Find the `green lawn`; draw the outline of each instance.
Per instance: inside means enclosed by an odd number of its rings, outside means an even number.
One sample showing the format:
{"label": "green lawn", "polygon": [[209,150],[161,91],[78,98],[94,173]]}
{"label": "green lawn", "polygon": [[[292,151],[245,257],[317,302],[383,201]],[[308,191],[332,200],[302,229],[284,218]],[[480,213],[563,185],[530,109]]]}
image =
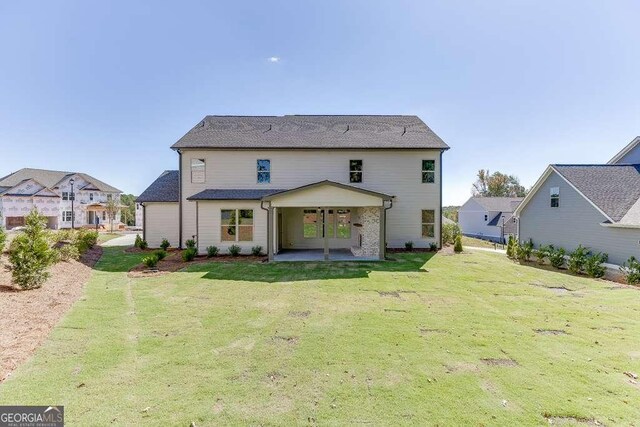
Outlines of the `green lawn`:
{"label": "green lawn", "polygon": [[209,425],[232,424],[269,425],[356,425],[546,425],[545,416],[575,417],[585,424],[592,418],[607,425],[635,425],[640,419],[640,385],[631,384],[624,372],[640,373],[640,291],[609,283],[518,265],[497,254],[479,252],[459,255],[393,254],[397,261],[354,264],[275,264],[219,263],[193,266],[190,271],[138,279],[128,278],[125,271],[139,261],[141,254],[124,254],[121,248],[107,248],[86,291],[86,298],[78,302],[33,359],[0,386],[0,404],[64,404],[68,425]]}
{"label": "green lawn", "polygon": [[118,237],[122,237],[123,235],[124,234],[114,233],[99,233],[98,238],[98,243],[103,243]]}
{"label": "green lawn", "polygon": [[[466,236],[462,236],[462,241],[463,247],[477,247],[495,249],[496,245],[492,242],[485,240],[470,237]],[[503,245],[498,245],[498,249],[503,249]]]}

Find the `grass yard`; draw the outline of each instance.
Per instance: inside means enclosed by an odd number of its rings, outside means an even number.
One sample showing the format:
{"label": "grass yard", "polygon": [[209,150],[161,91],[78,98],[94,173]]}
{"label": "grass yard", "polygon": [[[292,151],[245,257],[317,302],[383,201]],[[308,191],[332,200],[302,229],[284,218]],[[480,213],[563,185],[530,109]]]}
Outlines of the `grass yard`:
{"label": "grass yard", "polygon": [[116,233],[99,233],[98,238],[98,243],[103,243],[118,237],[122,237],[123,235],[124,234]]}
{"label": "grass yard", "polygon": [[[462,236],[462,241],[463,247],[469,246],[470,247],[477,247],[495,249],[496,245],[492,242],[485,240],[470,237],[466,236]],[[498,249],[503,249],[503,245],[498,245]]]}
{"label": "grass yard", "polygon": [[546,425],[551,418],[555,424],[596,425],[637,425],[640,418],[640,386],[624,373],[640,373],[640,292],[633,288],[517,265],[494,253],[477,252],[454,255],[423,253],[394,254],[396,262],[343,264],[337,263],[285,264],[217,263],[196,265],[189,271],[132,279],[126,273],[143,255],[124,253],[121,248],[107,248],[86,290],[86,297],[78,302],[32,359],[0,386],[0,404],[64,404],[68,425],[209,425],[232,424],[271,425],[309,424],[328,425],[361,424],[384,425]]}

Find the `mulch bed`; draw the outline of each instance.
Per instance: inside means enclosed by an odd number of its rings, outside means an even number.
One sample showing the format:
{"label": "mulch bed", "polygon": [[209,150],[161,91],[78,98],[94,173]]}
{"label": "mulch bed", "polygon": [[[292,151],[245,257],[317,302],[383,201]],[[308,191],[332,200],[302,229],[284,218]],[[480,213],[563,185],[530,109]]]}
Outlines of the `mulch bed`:
{"label": "mulch bed", "polygon": [[[209,258],[203,255],[199,255],[192,262],[185,262],[182,258],[182,250],[170,250],[167,257],[159,262],[155,268],[151,269],[142,264],[137,265],[129,271],[128,276],[133,278],[144,277],[151,277],[181,270],[189,266],[193,265],[219,262],[224,263],[237,262],[262,263],[268,261],[266,256],[242,255],[235,257],[228,255],[220,255]],[[142,250],[135,248],[130,248],[135,250],[135,252],[147,252],[151,255],[155,250],[150,249]]]}
{"label": "mulch bed", "polygon": [[6,255],[0,255],[0,325],[0,382],[6,379],[21,363],[25,362],[46,339],[53,328],[77,300],[83,295],[85,286],[92,274],[92,268],[102,255],[102,247],[96,246],[85,254],[80,261],[60,262],[50,268],[51,276],[40,289],[21,291],[15,288],[12,283]]}

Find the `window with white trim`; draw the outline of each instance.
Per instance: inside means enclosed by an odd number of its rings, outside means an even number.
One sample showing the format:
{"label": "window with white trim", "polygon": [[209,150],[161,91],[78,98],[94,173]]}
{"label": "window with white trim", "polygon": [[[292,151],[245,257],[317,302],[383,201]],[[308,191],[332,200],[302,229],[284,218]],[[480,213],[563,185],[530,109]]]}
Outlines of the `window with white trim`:
{"label": "window with white trim", "polygon": [[94,195],[93,193],[89,193],[89,200],[92,201],[94,200]]}
{"label": "window with white trim", "polygon": [[422,160],[422,183],[435,183],[435,160]]}
{"label": "window with white trim", "polygon": [[191,183],[204,183],[206,176],[206,164],[205,159],[191,159]]}
{"label": "window with white trim", "polygon": [[262,184],[266,184],[270,183],[270,175],[271,171],[270,164],[270,159],[257,159],[257,183]]}
{"label": "window with white trim", "polygon": [[62,192],[62,200],[66,201],[70,200],[69,197],[69,192]]}
{"label": "window with white trim", "polygon": [[63,211],[62,214],[62,220],[65,222],[71,222],[73,217],[73,212],[71,211]]}
{"label": "window with white trim", "polygon": [[254,218],[252,209],[221,209],[221,241],[235,242],[244,241],[253,241],[253,234]]}
{"label": "window with white trim", "polygon": [[560,194],[559,187],[551,187],[550,190],[550,206],[553,208],[559,207]]}
{"label": "window with white trim", "polygon": [[435,210],[422,210],[421,214],[422,232],[422,238],[435,238]]}
{"label": "window with white trim", "polygon": [[363,160],[349,160],[349,171],[350,183],[362,183],[363,179]]}

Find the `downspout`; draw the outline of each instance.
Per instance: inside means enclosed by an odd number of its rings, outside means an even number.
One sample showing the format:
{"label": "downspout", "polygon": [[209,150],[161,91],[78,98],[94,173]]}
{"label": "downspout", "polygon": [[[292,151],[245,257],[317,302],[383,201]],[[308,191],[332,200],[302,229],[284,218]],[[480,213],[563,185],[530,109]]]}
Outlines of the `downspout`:
{"label": "downspout", "polygon": [[146,211],[145,204],[143,203],[141,203],[142,208],[143,212],[143,225],[142,223],[143,229],[143,240],[146,241]]}
{"label": "downspout", "polygon": [[182,184],[182,152],[179,150],[177,150],[179,155],[179,220],[179,236],[178,249],[182,249],[183,235],[183,228],[182,213],[183,209]]}
{"label": "downspout", "polygon": [[386,239],[387,219],[387,211],[393,207],[393,198],[388,201],[390,202],[389,207],[384,207],[384,200],[383,203],[384,216],[383,225],[383,229],[381,239],[382,237],[383,243],[383,254],[381,258],[383,261],[386,257],[386,251],[387,243]]}
{"label": "downspout", "polygon": [[198,255],[200,253],[199,248],[199,203],[200,202],[196,201],[196,247]]}
{"label": "downspout", "polygon": [[439,222],[440,220],[439,229],[439,248],[442,249],[442,239],[443,217],[443,204],[442,200],[443,198],[442,190],[443,192],[442,172],[443,168],[442,163],[442,159],[444,150],[440,150],[439,171],[439,180],[440,190],[439,194],[440,208],[440,215]]}
{"label": "downspout", "polygon": [[260,209],[267,211],[267,249],[268,261],[273,261],[273,256],[272,237],[272,233],[271,228],[272,230],[271,206],[269,201],[269,208],[264,208],[264,201],[261,200]]}

